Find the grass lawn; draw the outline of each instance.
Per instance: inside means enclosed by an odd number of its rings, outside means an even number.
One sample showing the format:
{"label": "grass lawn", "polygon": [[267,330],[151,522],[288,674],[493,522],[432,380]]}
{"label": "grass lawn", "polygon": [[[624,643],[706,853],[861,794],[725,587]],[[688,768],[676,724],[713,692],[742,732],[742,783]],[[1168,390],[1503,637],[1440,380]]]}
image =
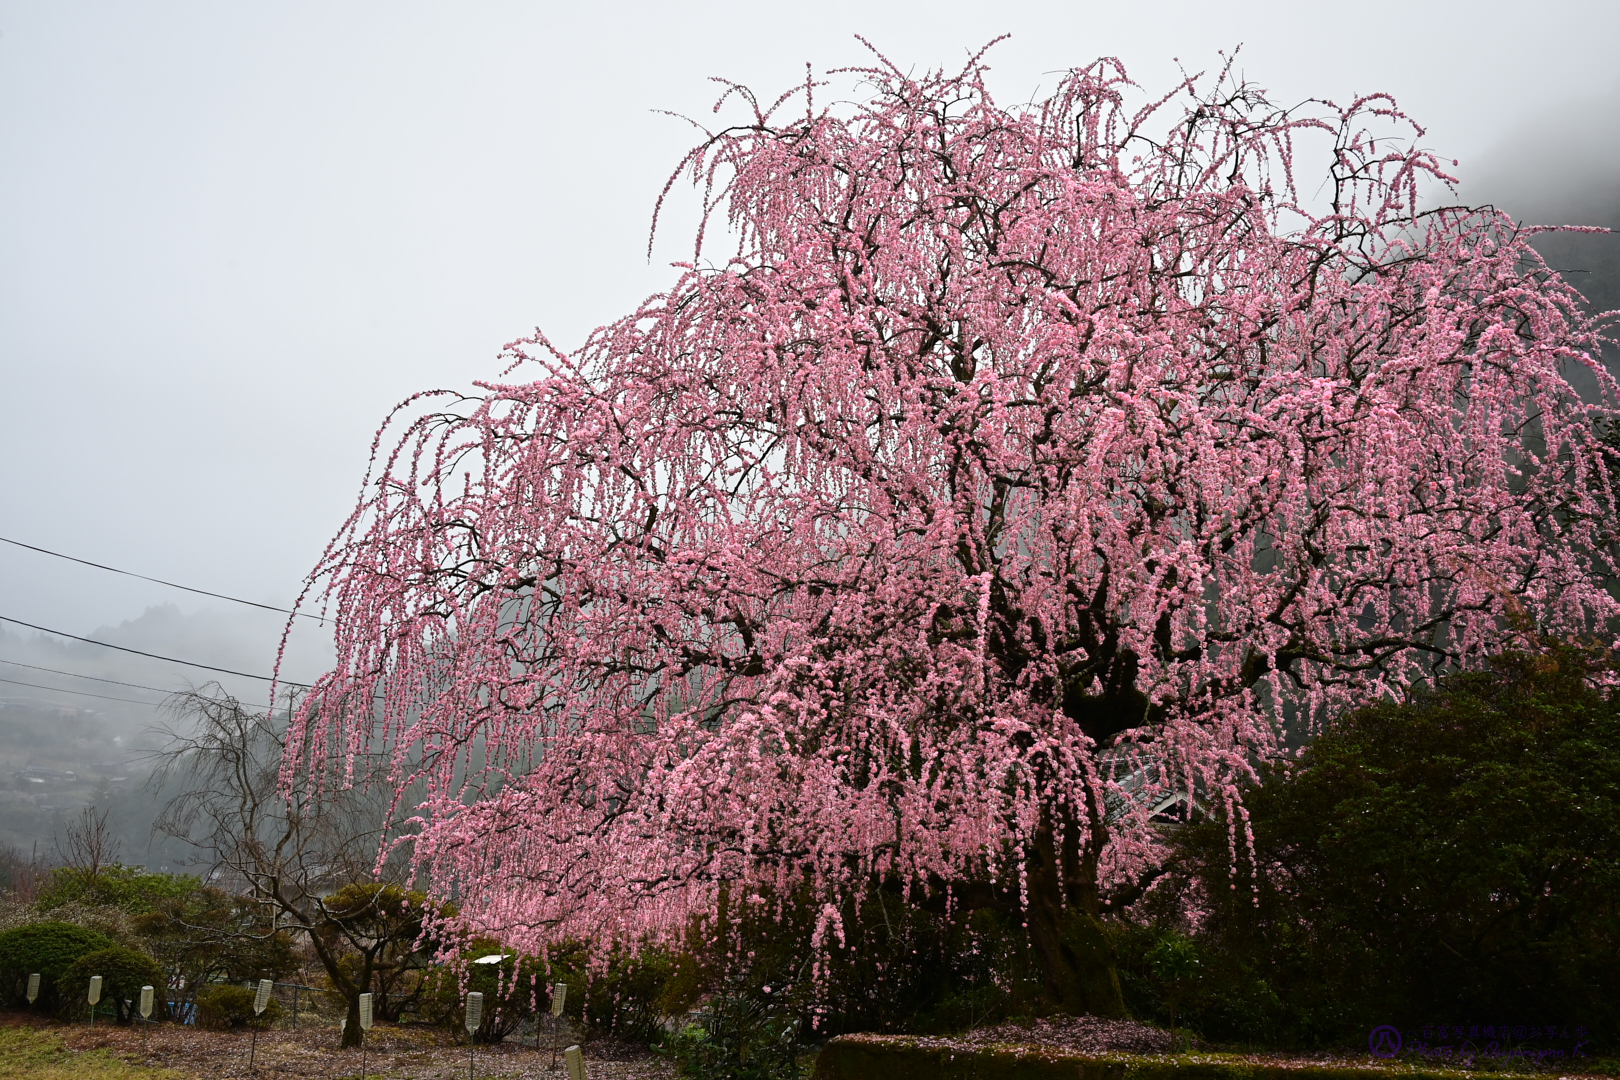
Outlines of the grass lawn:
{"label": "grass lawn", "polygon": [[10,1080],[182,1080],[181,1074],[168,1069],[131,1063],[113,1051],[102,1049],[76,1053],[68,1049],[59,1035],[54,1032],[23,1026],[0,1027],[0,1075]]}

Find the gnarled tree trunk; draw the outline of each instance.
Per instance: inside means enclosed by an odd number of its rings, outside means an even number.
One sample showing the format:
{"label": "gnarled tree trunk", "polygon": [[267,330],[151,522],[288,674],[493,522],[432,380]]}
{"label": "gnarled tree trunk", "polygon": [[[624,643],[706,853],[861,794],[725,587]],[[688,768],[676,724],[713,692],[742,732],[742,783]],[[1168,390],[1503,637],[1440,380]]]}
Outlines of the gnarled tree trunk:
{"label": "gnarled tree trunk", "polygon": [[1060,851],[1050,828],[1041,830],[1027,860],[1027,902],[1025,912],[1031,947],[1040,966],[1045,1000],[1062,1013],[1119,1018],[1126,1016],[1113,950],[1105,935],[1100,919],[1096,850],[1101,843],[1081,845],[1070,834]]}

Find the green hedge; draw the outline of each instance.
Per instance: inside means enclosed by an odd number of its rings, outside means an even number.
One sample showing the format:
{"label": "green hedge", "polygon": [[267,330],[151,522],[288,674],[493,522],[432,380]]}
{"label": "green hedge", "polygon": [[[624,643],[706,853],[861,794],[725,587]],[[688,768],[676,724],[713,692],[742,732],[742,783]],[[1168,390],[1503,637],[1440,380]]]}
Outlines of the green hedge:
{"label": "green hedge", "polygon": [[87,998],[90,977],[98,975],[103,979],[97,1013],[115,1012],[118,1022],[128,1024],[136,1018],[142,986],[151,985],[155,989],[154,1019],[164,1018],[167,981],[163,971],[152,958],[140,952],[117,945],[81,956],[57,978],[57,990],[62,1012],[70,1018],[88,1017],[90,1008]]}
{"label": "green hedge", "polygon": [[257,989],[234,984],[214,984],[200,991],[196,999],[199,1026],[212,1030],[225,1030],[250,1027],[262,1029],[268,1028],[280,1018],[283,1012],[282,1006],[272,998],[262,1014],[254,1014],[253,1007]]}
{"label": "green hedge", "polygon": [[[1270,1046],[1354,1046],[1381,1017],[1405,1027],[1429,1018],[1575,1017],[1593,1033],[1589,1053],[1620,1057],[1620,967],[1614,961],[1620,916],[1620,694],[1589,685],[1611,662],[1551,644],[1540,652],[1497,657],[1492,671],[1451,676],[1434,692],[1414,688],[1405,701],[1360,709],[1334,720],[1291,765],[1270,767],[1244,796],[1246,822],[1234,826],[1221,809],[1175,832],[1169,874],[1113,934],[1127,1009],[1136,1018],[1190,1029],[1212,1043]],[[1184,912],[1188,890],[1206,910],[1196,933],[1189,931]]]}
{"label": "green hedge", "polygon": [[115,943],[104,934],[71,923],[48,921],[28,924],[0,934],[0,991],[11,1005],[26,1005],[26,984],[29,973],[41,974],[40,998],[35,1008],[54,1011],[62,1003],[57,991],[57,982],[73,963],[83,956],[113,947]]}
{"label": "green hedge", "polygon": [[35,909],[44,913],[73,902],[88,906],[114,906],[128,914],[137,915],[147,913],[165,902],[184,898],[200,890],[202,884],[195,876],[145,872],[143,868],[116,865],[102,868],[94,873],[82,868],[64,867],[53,871],[39,892]]}
{"label": "green hedge", "polygon": [[[1383,1080],[1458,1080],[1464,1073],[1407,1068],[1258,1065],[1246,1060],[1202,1056],[1190,1059],[1139,1057],[1124,1055],[1090,1056],[1061,1050],[1004,1045],[965,1049],[952,1047],[939,1040],[881,1036],[843,1036],[830,1040],[818,1053],[813,1080]],[[1509,1075],[1470,1071],[1469,1080],[1509,1080]],[[1522,1073],[1511,1080],[1524,1080]]]}

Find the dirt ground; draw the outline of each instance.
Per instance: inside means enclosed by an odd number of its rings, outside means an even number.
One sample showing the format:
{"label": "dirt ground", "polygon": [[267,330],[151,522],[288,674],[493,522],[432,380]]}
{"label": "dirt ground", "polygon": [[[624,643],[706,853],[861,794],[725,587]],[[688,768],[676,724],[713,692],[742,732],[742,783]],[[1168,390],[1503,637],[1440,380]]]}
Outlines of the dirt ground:
{"label": "dirt ground", "polygon": [[[108,1049],[139,1063],[171,1069],[198,1080],[308,1078],[327,1080],[365,1076],[401,1080],[457,1080],[470,1075],[467,1043],[452,1046],[446,1032],[428,1029],[377,1027],[369,1034],[362,1075],[362,1051],[340,1049],[337,1029],[311,1026],[259,1033],[255,1046],[251,1033],[210,1031],[174,1024],[152,1024],[148,1030],[98,1023],[93,1030],[86,1024],[66,1024],[16,1013],[0,1014],[0,1024],[23,1024],[58,1034],[72,1051]],[[560,1053],[553,1071],[551,1050],[508,1044],[474,1047],[471,1075],[477,1080],[566,1080]],[[666,1061],[616,1043],[586,1043],[583,1048],[589,1080],[672,1080],[675,1071]]]}

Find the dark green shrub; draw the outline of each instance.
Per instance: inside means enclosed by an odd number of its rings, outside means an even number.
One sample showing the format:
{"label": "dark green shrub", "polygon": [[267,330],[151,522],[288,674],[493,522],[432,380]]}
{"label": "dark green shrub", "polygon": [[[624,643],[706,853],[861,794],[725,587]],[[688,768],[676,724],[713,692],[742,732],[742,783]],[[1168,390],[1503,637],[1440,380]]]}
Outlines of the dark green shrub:
{"label": "dark green shrub", "polygon": [[[1303,1044],[1364,1044],[1371,1027],[1388,1023],[1404,1028],[1447,1020],[1539,1023],[1535,1018],[1568,1017],[1604,1040],[1620,1022],[1620,864],[1620,699],[1588,681],[1599,661],[1568,646],[1552,645],[1537,654],[1502,657],[1494,671],[1451,677],[1436,691],[1357,711],[1332,724],[1290,769],[1276,768],[1245,797],[1254,835],[1253,860],[1241,838],[1233,866],[1224,820],[1190,826],[1179,836],[1177,857],[1210,907],[1196,940],[1199,961],[1179,1000],[1183,1019],[1211,1039]],[[1129,1006],[1139,1015],[1167,1018],[1170,987],[1148,961],[1156,929],[1125,934],[1121,968],[1135,988]]]}
{"label": "dark green shrub", "polygon": [[797,1080],[800,1074],[797,1050],[800,1020],[789,1003],[773,1001],[772,995],[742,985],[736,993],[718,993],[711,998],[698,1021],[667,1037],[659,1049],[672,1059],[680,1075],[698,1080]]}
{"label": "dark green shrub", "polygon": [[944,1033],[1037,1012],[1042,995],[1034,961],[1020,917],[982,908],[970,913],[937,911],[892,891],[875,888],[842,912],[842,937],[827,950],[820,977],[812,988],[810,942],[819,908],[812,903],[752,904],[744,918],[720,922],[708,932],[706,945],[690,950],[677,966],[662,997],[666,1013],[677,1014],[713,995],[750,998],[773,1011],[786,1009],[800,1020],[799,1031],[821,1037],[854,1032]]}
{"label": "dark green shrub", "polygon": [[[1133,1017],[1168,1027],[1174,1025],[1184,1035],[1189,1031],[1204,1037],[1265,1047],[1298,1043],[1315,1019],[1296,997],[1284,1002],[1268,978],[1284,953],[1251,953],[1230,949],[1229,943],[1212,934],[1187,934],[1176,927],[1176,919],[1166,916],[1144,925],[1117,920],[1104,921],[1115,951],[1124,998]],[[1182,961],[1166,965],[1167,957]]]}
{"label": "dark green shrub", "polygon": [[29,973],[39,973],[41,977],[40,999],[35,1007],[54,1011],[61,1003],[56,990],[58,978],[80,957],[112,947],[115,943],[104,934],[65,922],[46,921],[28,924],[0,934],[0,989],[12,1005],[26,1004],[26,983]]}
{"label": "dark green shrub", "polygon": [[278,931],[264,904],[246,896],[234,896],[215,887],[198,887],[176,897],[154,899],[153,909],[135,916],[132,921],[142,949],[152,955],[168,971],[184,979],[187,986],[201,986],[215,981],[242,982],[267,978],[284,981],[300,967],[289,932]]}
{"label": "dark green shrub", "polygon": [[90,906],[112,906],[132,915],[143,914],[164,903],[185,897],[201,888],[201,882],[194,876],[147,872],[142,868],[113,865],[93,871],[77,867],[64,867],[53,870],[39,892],[36,908],[44,913],[72,902]]}
{"label": "dark green shrub", "polygon": [[[475,991],[485,994],[483,1020],[473,1035],[475,1043],[499,1044],[529,1018],[549,1007],[546,985],[549,981],[544,965],[532,957],[506,953],[497,941],[480,939],[463,948],[463,965],[435,967],[424,973],[415,1008],[416,1015],[427,1022],[443,1024],[464,1031],[465,993]],[[470,961],[486,956],[504,953],[504,960],[495,964],[477,964]]]}
{"label": "dark green shrub", "polygon": [[638,951],[618,950],[613,953],[605,970],[596,972],[572,970],[561,980],[570,983],[569,1001],[578,996],[581,1016],[587,1018],[594,1029],[628,1041],[648,1043],[665,1035],[664,1018],[670,1010],[667,989],[675,970],[675,959],[663,949],[645,948]]}
{"label": "dark green shrub", "polygon": [[196,999],[198,1025],[211,1030],[225,1030],[249,1027],[268,1028],[282,1016],[282,1006],[272,997],[263,1014],[255,1016],[253,1007],[257,989],[235,984],[219,983],[210,985],[199,992]]}
{"label": "dark green shrub", "polygon": [[604,971],[592,968],[589,949],[576,941],[552,950],[548,963],[536,957],[507,954],[500,963],[474,964],[473,959],[504,952],[501,945],[492,939],[479,939],[463,947],[464,966],[435,968],[425,973],[414,1011],[422,1020],[462,1029],[466,991],[485,993],[484,1019],[473,1039],[481,1043],[496,1043],[511,1035],[526,1020],[537,1017],[543,1025],[549,1021],[550,984],[561,982],[568,986],[565,1015],[571,1020],[588,1023],[594,1031],[634,1042],[648,1042],[663,1035],[663,996],[674,965],[669,955],[661,950],[616,951]]}
{"label": "dark green shrub", "polygon": [[165,1016],[166,979],[162,970],[150,956],[118,945],[80,956],[55,980],[62,1013],[70,1018],[89,1016],[87,992],[91,976],[100,975],[103,979],[97,1013],[113,1011],[119,1023],[129,1024],[136,1017],[142,986],[151,985],[155,989],[154,1020]]}
{"label": "dark green shrub", "polygon": [[373,1014],[376,1021],[397,1023],[404,1012],[415,1009],[423,970],[442,943],[430,928],[430,918],[447,919],[455,913],[455,905],[430,900],[424,893],[391,882],[361,881],[345,885],[321,900],[321,923],[314,934],[323,941],[326,955],[335,958],[325,972],[346,1000],[352,1026],[357,1019],[359,994],[373,992]]}

